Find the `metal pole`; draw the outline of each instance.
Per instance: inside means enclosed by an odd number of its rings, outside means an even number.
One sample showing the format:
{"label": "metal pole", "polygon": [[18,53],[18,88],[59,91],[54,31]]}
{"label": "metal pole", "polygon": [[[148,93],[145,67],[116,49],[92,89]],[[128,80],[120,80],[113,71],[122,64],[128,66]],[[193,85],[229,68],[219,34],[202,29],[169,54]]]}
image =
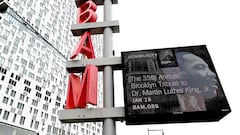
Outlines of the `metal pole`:
{"label": "metal pole", "polygon": [[[103,76],[103,84],[104,94],[103,98],[104,103],[104,107],[114,107],[114,100],[113,81],[113,71],[111,66],[106,66],[104,67]],[[109,27],[108,27],[104,29],[104,40],[103,53],[103,57],[111,57],[113,56],[112,52],[113,48],[112,46],[113,42],[113,33],[111,28]],[[103,122],[103,135],[116,135],[115,122],[114,120],[110,118],[106,118]],[[111,21],[112,17],[112,1],[110,0],[104,0],[104,21]]]}

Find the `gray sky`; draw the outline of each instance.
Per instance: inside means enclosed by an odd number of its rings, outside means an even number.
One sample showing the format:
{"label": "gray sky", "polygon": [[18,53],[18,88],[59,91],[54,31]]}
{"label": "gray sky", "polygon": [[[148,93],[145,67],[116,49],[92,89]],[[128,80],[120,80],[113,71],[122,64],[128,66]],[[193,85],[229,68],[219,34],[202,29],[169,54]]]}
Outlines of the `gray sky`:
{"label": "gray sky", "polygon": [[[172,124],[163,124],[134,126],[126,126],[125,123],[117,122],[117,135],[133,134],[138,135],[147,135],[147,129],[163,129],[166,135],[203,135],[201,134],[210,135],[214,134],[221,135],[225,135],[230,133],[239,134],[239,113],[240,115],[239,99],[240,91],[239,86],[240,64],[239,60],[240,56],[239,48],[240,42],[240,21],[239,17],[240,13],[239,2],[238,0],[149,0],[145,1],[141,0],[118,0],[119,4],[113,6],[113,20],[119,20],[120,24],[120,34],[114,34],[114,48],[116,52],[116,56],[120,56],[120,51],[125,51],[147,49],[151,49],[206,44],[212,58],[219,77],[225,93],[230,105],[232,112],[218,122],[204,123]],[[115,72],[115,92],[116,106],[124,106],[123,98],[122,77],[122,72]],[[157,133],[149,133],[153,135]]]}

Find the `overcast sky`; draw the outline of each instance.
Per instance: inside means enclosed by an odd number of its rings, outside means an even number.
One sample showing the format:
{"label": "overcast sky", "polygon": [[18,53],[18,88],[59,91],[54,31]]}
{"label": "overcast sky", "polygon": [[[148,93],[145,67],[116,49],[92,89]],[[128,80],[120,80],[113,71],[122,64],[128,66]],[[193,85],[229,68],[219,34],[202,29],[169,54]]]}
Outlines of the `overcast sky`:
{"label": "overcast sky", "polygon": [[[114,48],[116,52],[116,56],[120,56],[120,51],[125,51],[147,49],[153,49],[170,47],[174,47],[206,44],[212,58],[225,93],[230,105],[232,112],[218,122],[202,123],[174,124],[161,124],[153,125],[131,126],[126,126],[125,123],[117,122],[117,135],[133,134],[138,135],[147,135],[148,133],[147,129],[163,129],[165,134],[166,135],[210,135],[214,134],[218,135],[239,134],[240,106],[239,98],[240,92],[239,83],[240,67],[240,54],[239,50],[240,42],[240,15],[239,0],[144,0],[118,0],[119,4],[113,6],[113,19],[120,22],[120,34],[114,34]],[[124,106],[123,98],[122,77],[122,72],[115,72],[115,92],[116,106]],[[150,135],[155,135],[155,132],[150,132]]]}

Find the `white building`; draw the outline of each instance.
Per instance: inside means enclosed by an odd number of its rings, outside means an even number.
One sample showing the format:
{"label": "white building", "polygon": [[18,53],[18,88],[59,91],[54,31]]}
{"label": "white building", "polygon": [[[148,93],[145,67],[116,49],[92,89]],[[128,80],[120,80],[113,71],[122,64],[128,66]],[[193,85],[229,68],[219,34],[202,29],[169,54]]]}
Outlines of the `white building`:
{"label": "white building", "polygon": [[[41,135],[50,135],[54,134],[59,135],[98,135],[102,134],[102,123],[87,123],[63,124],[58,120],[58,111],[64,108],[67,91],[67,80],[68,74],[65,68],[66,61],[71,54],[76,44],[79,37],[73,37],[69,27],[76,22],[77,14],[77,8],[74,0],[57,0],[53,1],[47,0],[9,0],[10,7],[6,13],[0,14],[1,19],[0,20],[0,122],[38,133]],[[92,38],[96,55],[98,57],[102,57],[102,36],[93,36]],[[99,96],[102,97],[102,78],[99,76]],[[99,97],[98,105],[98,106],[102,106],[102,101]]]}

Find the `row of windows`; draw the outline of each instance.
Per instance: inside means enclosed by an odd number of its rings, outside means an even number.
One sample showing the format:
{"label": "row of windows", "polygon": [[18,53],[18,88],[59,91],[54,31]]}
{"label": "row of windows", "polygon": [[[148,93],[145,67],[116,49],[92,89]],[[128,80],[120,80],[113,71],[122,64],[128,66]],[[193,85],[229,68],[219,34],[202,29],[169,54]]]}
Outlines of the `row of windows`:
{"label": "row of windows", "polygon": [[[10,112],[5,110],[2,117],[3,120],[8,120],[9,118]],[[22,125],[24,125],[26,117],[22,116],[20,116],[19,124]],[[17,117],[17,114],[14,113],[14,115],[12,121],[13,122],[15,122]],[[1,108],[0,110],[0,117],[1,115],[1,114],[3,110]]]}
{"label": "row of windows", "polygon": [[[10,96],[15,97],[16,93],[16,91],[15,90],[11,90]],[[10,90],[8,87],[5,92],[6,95],[8,95]]]}
{"label": "row of windows", "polygon": [[11,79],[9,80],[9,84],[10,84],[14,86],[16,86],[16,84],[17,82]]}
{"label": "row of windows", "polygon": [[[30,127],[35,129],[38,129],[39,125],[39,122],[34,120],[31,120]],[[33,126],[34,126],[35,127],[33,127]]]}
{"label": "row of windows", "polygon": [[[25,79],[24,82],[24,84],[28,85],[26,86],[25,85],[24,91],[28,92],[29,93],[31,92],[31,88],[30,87],[26,87],[31,85],[31,82]],[[16,83],[18,83],[14,80],[10,79],[9,81],[9,85],[10,84],[14,86],[16,86]],[[41,91],[42,88],[40,86],[36,85],[35,89],[39,91]],[[42,94],[38,92],[36,93],[36,97],[37,97],[41,98]],[[47,91],[46,90],[46,95],[50,97],[51,96],[51,92]],[[63,94],[61,89],[58,89],[58,94],[61,95]],[[16,75],[15,79],[20,80],[20,76]],[[58,97],[57,95],[57,99],[60,103],[61,99],[59,96]],[[4,80],[5,76],[2,76],[1,80]],[[13,73],[12,72],[11,77],[13,77]]]}
{"label": "row of windows", "polygon": [[[17,108],[20,110],[24,110],[25,105],[23,103],[19,102],[18,101]],[[9,99],[8,97],[4,97],[2,101],[2,103],[7,104],[8,104],[9,100]],[[43,103],[43,107],[42,109],[46,111],[48,111],[48,105],[44,104]],[[34,115],[37,115],[38,113],[38,109],[35,108],[33,112]],[[57,118],[54,116],[52,116],[51,119],[53,122],[56,122]],[[56,114],[57,109],[56,111],[55,107],[52,111],[53,114]],[[34,104],[38,104],[38,103],[37,101],[33,99],[32,102]],[[45,113],[44,118],[47,119],[48,119],[48,115],[49,114]],[[29,112],[30,113],[32,113],[33,108],[31,106]],[[14,104],[13,103],[13,100],[11,100],[10,105]],[[42,118],[43,116],[43,111],[41,116]],[[5,118],[7,117],[3,117]],[[4,119],[6,120],[8,119]]]}
{"label": "row of windows", "polygon": [[[49,125],[48,125],[47,129],[47,133],[51,133],[55,135],[66,135],[66,131],[64,129],[60,129],[56,127]],[[70,132],[68,130],[67,135],[70,135]],[[75,135],[77,134],[73,134],[73,132],[71,135]]]}
{"label": "row of windows", "polygon": [[[18,102],[17,107],[18,109],[23,110],[25,105],[22,103]],[[2,101],[2,103],[7,104],[8,104],[9,98],[5,96],[4,97]],[[11,99],[10,104],[11,106],[13,103],[13,99]]]}
{"label": "row of windows", "polygon": [[[51,97],[50,99],[51,93],[52,92],[46,91],[46,95],[44,99],[46,101],[50,103],[51,103]],[[19,99],[19,100],[24,101],[24,100],[26,96],[26,102],[28,102],[29,97],[23,94],[20,94]],[[59,107],[60,107],[60,103],[59,102],[61,102],[61,97],[57,96],[56,99],[57,101],[59,101],[54,104]],[[12,89],[10,93],[11,98],[12,97],[15,97],[16,95],[16,91]],[[25,85],[24,91],[29,93],[31,92],[31,88],[30,88],[26,86]],[[32,104],[33,106],[37,106],[38,105],[38,101],[33,99]],[[41,96],[43,95],[39,92],[36,92],[36,95],[35,96],[39,98],[43,97]],[[8,95],[10,90],[8,87],[5,92],[5,94],[7,94]],[[4,103],[8,103],[6,102],[8,101],[4,100]],[[41,87],[35,87],[38,89]],[[44,107],[46,111],[48,109]],[[6,98],[8,97],[3,98],[5,99]]]}
{"label": "row of windows", "polygon": [[[18,83],[14,80],[20,81],[21,77],[17,75],[15,76],[15,80],[10,79],[9,81],[9,85],[10,84],[14,86],[16,86],[16,83]],[[24,81],[24,85],[25,84],[28,86],[32,85],[31,84],[31,82],[25,79]],[[42,88],[40,86],[36,85],[35,89],[39,91],[41,91]],[[31,89],[27,87],[26,86],[25,91],[26,91],[30,93]],[[51,93],[47,91],[46,95],[47,94],[49,97],[51,94]],[[5,78],[5,76],[2,76],[1,78],[2,82]],[[42,81],[40,80],[42,80],[39,76],[36,80]],[[12,73],[11,75],[12,79],[14,77],[14,73]],[[59,94],[62,94],[61,90],[62,91],[60,88],[59,91],[60,89]]]}
{"label": "row of windows", "polygon": [[[18,75],[16,75],[15,78],[15,80],[20,81],[21,77]],[[14,78],[14,73],[11,73],[11,78]]]}
{"label": "row of windows", "polygon": [[[7,104],[9,103],[9,100],[10,102],[10,104],[8,105],[12,106],[14,101],[12,98],[11,101],[9,98],[9,97],[4,96],[2,102],[2,103]],[[28,102],[29,97],[28,97],[22,94],[20,94],[19,100],[22,101],[24,101],[25,97],[26,97],[26,102]],[[17,107],[18,109],[23,110],[25,105],[23,103],[19,102],[18,101]],[[32,105],[36,107],[38,107],[38,103],[40,102],[36,101],[38,100],[32,99]],[[47,104],[43,104],[42,109],[46,111],[48,111],[49,105]],[[12,90],[11,91],[10,96],[12,96],[14,98],[16,94],[16,91]],[[60,103],[58,102],[56,102],[55,105],[59,107],[60,107]],[[53,113],[56,114],[56,109],[53,109]],[[9,89],[7,89],[6,94],[10,93],[9,92]]]}
{"label": "row of windows", "polygon": [[[3,114],[2,119],[7,120],[9,119],[9,115],[12,114],[10,112],[5,110]],[[32,120],[30,125],[31,129],[34,124],[34,128],[37,129],[38,129],[39,125],[39,122],[37,121],[33,122],[35,121]],[[25,123],[26,117],[22,116],[20,116],[19,123],[20,125],[24,125]],[[14,113],[13,115],[12,122],[14,122],[15,123],[18,116],[18,115]],[[0,116],[2,112],[2,109],[0,109]]]}
{"label": "row of windows", "polygon": [[[7,70],[5,68],[0,67],[0,71],[1,73],[6,74],[7,73]],[[1,61],[1,60],[0,60]],[[1,62],[0,63],[1,63]]]}
{"label": "row of windows", "polygon": [[25,85],[24,91],[28,92],[29,94],[31,92],[31,88],[30,88],[26,86]]}
{"label": "row of windows", "polygon": [[27,80],[24,80],[24,84],[25,84],[29,86],[30,86],[31,82]]}
{"label": "row of windows", "polygon": [[[10,79],[9,82],[9,84],[13,84],[11,85],[16,86],[16,83],[18,83],[14,80]],[[24,84],[27,84],[25,85],[30,86],[31,82],[27,80],[24,80]],[[21,81],[20,80],[21,77],[17,75],[16,74],[15,78],[17,81]],[[35,86],[36,90],[41,91],[41,87],[37,85],[36,84],[36,88]],[[30,87],[29,89],[25,88],[26,91],[30,93],[30,89],[29,91]],[[12,73],[11,75],[12,79],[14,77],[14,73]],[[5,77],[6,76],[2,76],[1,79],[3,81]]]}
{"label": "row of windows", "polygon": [[[58,79],[53,76],[58,76],[57,72],[58,73],[60,73],[59,71],[54,73],[57,73],[53,75],[53,73],[49,74],[48,73],[48,78],[47,77],[47,73],[48,72],[43,71],[44,70],[40,68],[41,69],[37,71],[40,72],[38,71],[42,72],[42,70],[44,74],[43,73],[43,77],[46,81],[46,79],[52,79],[50,80],[57,82],[58,80]],[[33,73],[29,71],[29,72],[25,69],[26,68],[23,68],[22,73],[24,75],[26,75],[27,73],[28,72],[28,76],[29,78],[34,79],[34,77],[36,81],[40,83],[42,83],[42,78],[38,76],[37,76]],[[16,64],[14,64],[14,68],[17,72],[19,68],[20,67]],[[16,75],[15,79],[19,81],[20,80],[20,76]],[[29,86],[30,86],[30,82],[28,81],[24,81],[24,83],[28,85]],[[59,80],[59,83],[60,86],[63,85],[62,81]],[[61,78],[64,79],[65,76],[61,74]],[[13,84],[14,86],[16,85],[14,84]],[[3,77],[2,80],[4,79]],[[10,83],[12,83],[11,81]]]}

